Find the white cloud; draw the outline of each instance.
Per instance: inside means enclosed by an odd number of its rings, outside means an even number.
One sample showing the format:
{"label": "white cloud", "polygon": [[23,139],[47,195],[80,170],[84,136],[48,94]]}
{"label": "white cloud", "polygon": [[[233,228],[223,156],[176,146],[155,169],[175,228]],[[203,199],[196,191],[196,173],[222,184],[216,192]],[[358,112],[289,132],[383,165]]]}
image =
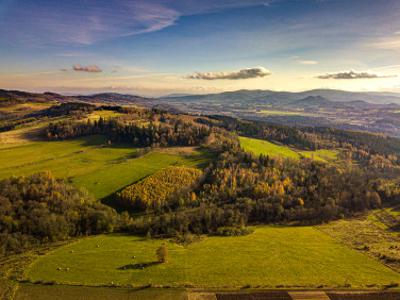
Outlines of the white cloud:
{"label": "white cloud", "polygon": [[272,75],[270,71],[263,67],[256,67],[254,68],[248,68],[237,71],[225,72],[196,72],[190,75],[186,76],[187,79],[192,79],[213,80],[217,80],[221,79],[232,80],[245,79],[265,77],[265,76]]}

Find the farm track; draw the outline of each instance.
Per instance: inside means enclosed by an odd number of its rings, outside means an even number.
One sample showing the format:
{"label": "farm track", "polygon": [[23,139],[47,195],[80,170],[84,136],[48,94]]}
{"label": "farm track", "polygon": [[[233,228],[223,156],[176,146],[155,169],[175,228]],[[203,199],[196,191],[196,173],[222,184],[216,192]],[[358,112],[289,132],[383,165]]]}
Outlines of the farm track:
{"label": "farm track", "polygon": [[188,292],[187,300],[348,300],[400,300],[400,292],[361,291],[265,291],[243,292],[217,292],[213,293],[204,291],[202,292]]}

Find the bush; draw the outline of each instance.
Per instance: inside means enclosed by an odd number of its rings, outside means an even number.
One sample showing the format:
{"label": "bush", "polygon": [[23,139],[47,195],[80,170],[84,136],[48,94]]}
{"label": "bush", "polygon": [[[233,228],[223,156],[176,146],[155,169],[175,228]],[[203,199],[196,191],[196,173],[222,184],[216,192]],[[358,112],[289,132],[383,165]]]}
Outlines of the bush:
{"label": "bush", "polygon": [[168,262],[168,249],[165,244],[163,244],[157,249],[156,253],[159,263],[164,263]]}
{"label": "bush", "polygon": [[215,235],[220,236],[242,236],[246,235],[251,234],[254,230],[244,227],[221,227],[216,230]]}

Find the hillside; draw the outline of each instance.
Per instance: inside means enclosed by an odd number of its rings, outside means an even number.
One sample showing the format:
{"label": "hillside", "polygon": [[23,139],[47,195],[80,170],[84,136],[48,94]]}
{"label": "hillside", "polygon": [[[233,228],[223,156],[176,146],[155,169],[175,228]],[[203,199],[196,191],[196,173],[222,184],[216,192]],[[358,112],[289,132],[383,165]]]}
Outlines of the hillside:
{"label": "hillside", "polygon": [[[22,115],[10,113],[9,123],[0,134],[0,238],[3,257],[0,261],[1,287],[23,298],[27,294],[35,295],[46,290],[53,296],[54,290],[48,285],[73,297],[77,293],[88,293],[87,286],[96,286],[94,293],[110,293],[105,286],[141,289],[146,286],[171,287],[171,295],[184,298],[181,289],[188,287],[240,289],[246,287],[260,291],[269,288],[382,288],[397,287],[400,281],[395,247],[398,242],[388,229],[398,232],[396,210],[400,193],[399,139],[373,134],[322,127],[294,127],[217,115],[194,115],[128,105],[75,102],[39,102],[29,101],[4,105],[5,109],[14,112],[15,104],[27,107]],[[311,96],[297,100],[302,109],[282,111],[284,115],[295,117],[309,116],[318,107],[329,102],[325,98]],[[157,262],[155,252],[164,243],[167,248],[168,263]],[[363,230],[377,234],[382,245],[378,246],[358,233]],[[150,289],[139,293],[144,297],[159,297],[160,292]],[[279,117],[277,110],[270,108],[263,113]],[[353,219],[361,216],[369,219],[361,225]],[[77,290],[62,284],[84,285]],[[345,105],[364,106],[363,101]],[[375,231],[375,225],[386,228]],[[108,94],[100,97],[116,97]]]}

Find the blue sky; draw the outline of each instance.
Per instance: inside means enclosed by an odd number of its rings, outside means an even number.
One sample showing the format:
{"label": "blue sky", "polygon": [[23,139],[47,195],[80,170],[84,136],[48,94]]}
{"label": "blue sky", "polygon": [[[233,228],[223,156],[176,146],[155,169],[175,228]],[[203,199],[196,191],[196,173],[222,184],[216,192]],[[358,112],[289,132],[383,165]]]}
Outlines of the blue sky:
{"label": "blue sky", "polygon": [[400,0],[267,0],[261,1],[211,0],[117,0],[113,1],[99,0],[0,0],[0,88],[10,88],[39,91],[49,90],[67,93],[89,93],[101,91],[112,91],[152,95],[159,95],[171,93],[204,93],[240,89],[304,90],[314,88],[337,88],[349,90],[376,90],[400,92],[400,34]]}

